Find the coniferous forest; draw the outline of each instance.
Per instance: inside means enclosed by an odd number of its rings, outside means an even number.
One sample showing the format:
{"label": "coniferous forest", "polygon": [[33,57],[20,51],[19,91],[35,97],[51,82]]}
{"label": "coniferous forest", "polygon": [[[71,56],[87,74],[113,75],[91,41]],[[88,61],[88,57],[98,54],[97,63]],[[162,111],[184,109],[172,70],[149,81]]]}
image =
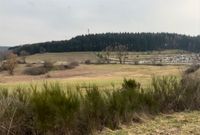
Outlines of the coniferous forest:
{"label": "coniferous forest", "polygon": [[200,36],[193,36],[183,35],[172,33],[107,33],[103,34],[95,34],[83,35],[75,37],[69,40],[57,41],[53,41],[41,43],[30,44],[22,45],[14,47],[9,48],[9,49],[14,51],[14,52],[19,54],[21,51],[25,51],[31,54],[49,52],[74,52],[95,51],[101,51],[105,49],[106,47],[110,46],[114,47],[118,45],[123,45],[127,47],[129,52],[130,51],[149,51],[158,50],[173,49],[177,49],[195,52],[199,52],[200,50]]}

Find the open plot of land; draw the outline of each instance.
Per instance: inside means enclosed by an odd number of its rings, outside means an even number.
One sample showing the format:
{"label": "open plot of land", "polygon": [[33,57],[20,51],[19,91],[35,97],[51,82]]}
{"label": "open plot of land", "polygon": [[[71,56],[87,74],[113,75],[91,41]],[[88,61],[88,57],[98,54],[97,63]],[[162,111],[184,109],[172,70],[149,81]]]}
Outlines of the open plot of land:
{"label": "open plot of land", "polygon": [[69,52],[67,53],[49,53],[39,54],[31,55],[27,57],[27,62],[30,63],[34,62],[47,61],[60,61],[73,62],[71,61],[84,62],[86,60],[96,61],[96,57],[95,52]]}
{"label": "open plot of land", "polygon": [[46,75],[34,76],[26,75],[22,74],[22,71],[23,65],[19,65],[15,72],[17,72],[15,76],[10,76],[5,73],[4,74],[0,74],[0,81],[1,85],[8,86],[14,86],[23,84],[27,84],[31,82],[34,83],[38,83],[42,82],[46,80],[53,81],[53,82],[58,81],[61,83],[68,85],[74,85],[79,84],[83,85],[88,84],[95,84],[101,87],[110,87],[112,82],[116,87],[120,85],[124,78],[133,78],[143,84],[141,85],[146,85],[150,83],[151,78],[154,76],[175,75],[180,75],[181,73],[185,68],[185,66],[156,66],[134,65],[125,65],[111,64],[109,65],[81,65],[73,69],[60,71],[52,71],[49,73],[47,73],[51,76],[47,79]]}
{"label": "open plot of land", "polygon": [[[31,55],[27,57],[27,62],[29,63],[33,62],[48,61],[65,61],[70,62],[74,61],[83,62],[86,60],[92,60],[90,61],[95,62],[97,59],[96,52],[67,52],[65,53],[49,53],[39,54]],[[160,51],[142,52],[129,52],[128,59],[133,60],[133,61],[136,60],[150,59],[151,58],[158,57],[158,55],[169,55],[171,56],[179,54],[189,54],[189,52],[187,52],[179,50],[167,50],[165,51]]]}
{"label": "open plot of land", "polygon": [[[114,64],[102,65],[104,64],[98,65],[93,64],[89,65],[82,64],[74,69],[59,71],[52,71],[48,74],[49,78],[47,75],[32,76],[23,74],[24,69],[28,67],[25,66],[27,65],[19,64],[15,71],[15,76],[10,76],[5,72],[0,72],[0,85],[9,86],[14,86],[23,84],[24,85],[31,83],[35,83],[37,84],[47,80],[50,81],[57,81],[66,85],[71,85],[73,86],[78,84],[80,85],[95,84],[99,86],[104,88],[111,87],[111,83],[117,87],[120,85],[124,78],[133,78],[145,85],[149,84],[151,79],[153,75],[157,76],[168,75],[180,75],[183,70],[185,70],[185,66],[180,66],[182,65],[176,66],[175,65],[169,66],[158,66],[136,65],[124,65]],[[70,63],[71,62],[76,61],[83,64],[85,60],[89,60],[93,62],[98,60],[94,52],[68,52],[66,53],[48,53],[31,55],[26,58],[27,63],[39,63],[43,61],[64,62]],[[157,52],[159,51],[147,52],[129,52],[129,59],[135,60],[147,58],[151,58],[157,56],[158,54],[163,55],[173,55],[183,53],[178,50],[168,51],[163,51]]]}

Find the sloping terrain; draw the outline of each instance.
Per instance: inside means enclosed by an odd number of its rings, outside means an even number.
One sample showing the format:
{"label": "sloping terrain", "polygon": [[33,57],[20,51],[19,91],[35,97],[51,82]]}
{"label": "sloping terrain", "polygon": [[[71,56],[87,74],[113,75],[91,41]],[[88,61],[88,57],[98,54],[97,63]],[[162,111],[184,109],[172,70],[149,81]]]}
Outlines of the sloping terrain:
{"label": "sloping terrain", "polygon": [[30,53],[31,54],[49,52],[86,52],[101,51],[105,49],[106,47],[110,47],[114,48],[120,45],[126,46],[129,52],[130,51],[147,51],[160,50],[173,49],[177,49],[196,52],[200,50],[199,45],[200,41],[200,37],[198,36],[188,36],[179,34],[169,33],[106,33],[104,34],[94,34],[77,36],[69,40],[58,41],[54,41],[41,43],[30,44],[26,45],[18,46],[10,48],[14,51],[19,54],[22,51],[26,51]]}
{"label": "sloping terrain", "polygon": [[142,119],[142,123],[137,124],[133,124],[129,126],[122,126],[122,129],[115,131],[114,131],[107,129],[100,133],[98,134],[105,135],[199,135],[200,133],[200,112],[196,111],[194,112],[184,112],[171,114],[167,115],[161,114],[161,115],[156,117],[153,119]]}
{"label": "sloping terrain", "polygon": [[9,47],[1,46],[0,47],[0,52],[8,50]]}

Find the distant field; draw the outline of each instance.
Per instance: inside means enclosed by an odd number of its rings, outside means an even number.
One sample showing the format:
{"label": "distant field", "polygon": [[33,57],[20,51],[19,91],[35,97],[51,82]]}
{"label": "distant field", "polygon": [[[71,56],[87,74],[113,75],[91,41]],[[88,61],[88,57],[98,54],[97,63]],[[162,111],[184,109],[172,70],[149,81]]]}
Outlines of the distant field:
{"label": "distant field", "polygon": [[64,61],[71,62],[73,61],[82,62],[89,59],[89,60],[94,61],[96,61],[96,57],[94,52],[69,52],[67,53],[50,53],[38,54],[32,55],[27,57],[27,61],[28,63],[41,61],[51,61],[55,62],[56,61]]}
{"label": "distant field", "polygon": [[[64,53],[50,53],[38,54],[32,55],[27,58],[27,62],[31,62],[46,61],[46,60],[51,61],[65,61],[70,62],[74,61],[83,62],[86,60],[92,60],[90,61],[95,62],[97,59],[95,52],[68,52]],[[178,50],[168,50],[164,51],[160,51],[142,52],[129,52],[129,54],[128,58],[132,60],[140,60],[146,58],[152,58],[158,55],[174,55],[182,53],[189,53],[189,52]]]}
{"label": "distant field", "polygon": [[44,81],[48,80],[50,82],[58,82],[64,85],[75,87],[78,84],[82,86],[83,87],[90,84],[95,84],[101,87],[101,88],[105,88],[112,87],[111,83],[115,85],[115,87],[119,87],[121,84],[124,78],[133,78],[143,84],[141,85],[147,86],[150,82],[152,77],[154,76],[175,75],[179,76],[185,68],[185,66],[157,66],[135,65],[121,65],[117,64],[103,65],[85,65],[83,64],[74,69],[61,71],[53,71],[49,72],[50,78],[45,78],[46,75],[34,76],[24,75],[21,73],[22,65],[17,68],[19,69],[15,69],[19,72],[14,76],[10,76],[5,73],[4,74],[0,74],[0,79],[1,85],[6,86],[26,85],[31,83],[35,84],[39,84]]}
{"label": "distant field", "polygon": [[[142,85],[146,86],[150,83],[152,76],[172,75],[176,75],[178,76],[184,71],[186,67],[181,65],[177,66],[158,66],[136,65],[127,65],[111,64],[107,65],[105,64],[97,65],[91,64],[93,65],[88,65],[82,64],[74,69],[61,71],[52,71],[47,74],[51,76],[47,78],[46,75],[34,76],[24,75],[23,72],[27,65],[19,64],[15,71],[15,76],[10,76],[5,72],[0,73],[0,85],[7,86],[26,85],[32,83],[39,84],[43,81],[47,80],[51,82],[59,81],[62,84],[74,87],[78,84],[82,87],[86,85],[90,85],[95,84],[103,88],[113,87],[111,86],[119,87],[121,84],[124,78],[133,78],[142,83]],[[86,60],[90,60],[94,62],[97,61],[97,56],[96,58],[95,52],[69,52],[67,53],[48,53],[31,55],[27,57],[26,61],[29,63],[36,63],[42,61],[51,61],[55,62],[59,61],[70,62],[76,61],[82,63]],[[177,53],[181,53],[184,51],[176,50],[168,50],[164,51],[140,52],[129,52],[129,59],[135,60],[147,58],[151,58],[160,55],[176,55]],[[190,52],[184,52],[185,54]]]}

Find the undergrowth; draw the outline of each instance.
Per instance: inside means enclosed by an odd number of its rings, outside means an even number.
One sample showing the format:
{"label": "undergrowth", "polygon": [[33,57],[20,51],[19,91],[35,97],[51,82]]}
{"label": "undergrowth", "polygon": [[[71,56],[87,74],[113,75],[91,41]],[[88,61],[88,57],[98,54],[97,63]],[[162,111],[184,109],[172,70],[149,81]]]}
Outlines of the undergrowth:
{"label": "undergrowth", "polygon": [[197,77],[195,78],[187,76],[182,77],[181,79],[173,76],[166,76],[164,77],[153,77],[151,85],[147,88],[141,88],[141,85],[133,79],[124,79],[121,89],[107,90],[103,91],[98,89],[98,87],[94,85],[81,90],[77,86],[77,90],[73,91],[68,88],[61,87],[58,83],[52,84],[44,83],[42,88],[39,91],[36,86],[32,86],[29,88],[24,88],[20,87],[16,88],[10,92],[8,89],[0,88],[0,134],[19,135],[61,135],[68,134],[66,135],[78,134],[82,135],[92,134],[98,130],[100,131],[105,127],[113,129],[118,129],[120,125],[139,121],[138,117],[140,113],[144,113],[152,115],[155,115],[159,113],[165,113],[174,111],[195,110],[200,110],[200,81]]}

